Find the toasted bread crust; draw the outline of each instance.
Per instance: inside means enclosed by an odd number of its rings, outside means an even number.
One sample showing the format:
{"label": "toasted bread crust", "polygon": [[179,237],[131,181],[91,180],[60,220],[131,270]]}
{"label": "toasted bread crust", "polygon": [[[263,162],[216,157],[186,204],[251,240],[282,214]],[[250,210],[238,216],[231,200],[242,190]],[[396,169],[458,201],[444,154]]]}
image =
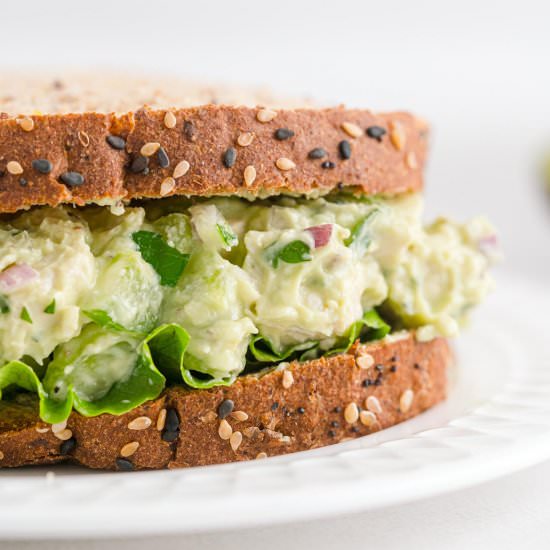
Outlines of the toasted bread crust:
{"label": "toasted bread crust", "polygon": [[[279,110],[271,121],[262,122],[258,119],[260,108],[207,105],[202,107],[170,110],[177,122],[169,129],[165,123],[166,110],[143,109],[121,115],[96,113],[37,115],[32,117],[32,130],[25,130],[20,118],[0,118],[0,213],[9,213],[34,206],[68,204],[82,205],[93,202],[154,198],[170,195],[206,196],[236,194],[252,198],[283,193],[303,194],[326,193],[343,186],[351,187],[364,194],[393,194],[420,190],[426,151],[427,128],[423,122],[407,113],[376,114],[363,110],[348,110],[343,108]],[[155,152],[150,158],[146,173],[133,173],[130,166],[145,143],[159,143],[167,154],[170,165],[163,168]],[[83,175],[84,181],[80,186],[62,182],[61,176],[69,171]],[[163,182],[174,175],[174,167],[183,160],[189,163],[188,172],[162,186]],[[41,174],[31,163],[39,158],[51,162],[51,173]],[[117,150],[107,143],[107,136],[121,136],[126,142],[124,150]],[[275,131],[282,128],[291,130],[295,134],[283,140],[275,138]],[[249,145],[239,145],[239,135],[250,132],[254,137]],[[383,127],[385,134],[375,137],[367,135],[366,128]],[[316,148],[325,149],[326,157],[313,159],[308,156]],[[234,163],[222,160],[229,148],[236,150]],[[289,159],[295,165],[288,169],[278,159]],[[339,145],[344,141],[348,142],[351,153],[347,160],[346,146]],[[7,164],[14,161],[20,165],[22,172]],[[245,182],[245,168],[254,167],[255,179],[250,168]],[[353,123],[353,138],[346,123]]]}
{"label": "toasted bread crust", "polygon": [[[300,451],[328,445],[383,429],[413,417],[444,399],[446,390],[446,369],[452,356],[447,341],[440,339],[422,343],[409,336],[393,342],[378,342],[367,345],[355,345],[347,354],[301,363],[292,363],[287,369],[273,371],[261,377],[243,376],[233,386],[201,390],[190,390],[179,387],[168,388],[161,397],[121,416],[103,415],[89,419],[73,412],[63,432],[44,423],[37,418],[36,403],[0,403],[0,466],[4,467],[72,461],[91,468],[120,469],[176,468],[239,461]],[[221,403],[228,399],[234,402],[234,410],[222,421],[218,412]],[[366,354],[372,355],[373,363],[369,368],[361,368],[356,360]],[[373,411],[363,420],[353,418],[354,404],[360,409]],[[139,421],[145,428],[140,430],[130,429],[129,422],[142,417],[152,420]],[[162,411],[169,411],[169,419],[164,423]],[[175,411],[180,426],[174,428]],[[68,444],[59,438],[71,436]],[[133,454],[122,457],[134,448]]]}

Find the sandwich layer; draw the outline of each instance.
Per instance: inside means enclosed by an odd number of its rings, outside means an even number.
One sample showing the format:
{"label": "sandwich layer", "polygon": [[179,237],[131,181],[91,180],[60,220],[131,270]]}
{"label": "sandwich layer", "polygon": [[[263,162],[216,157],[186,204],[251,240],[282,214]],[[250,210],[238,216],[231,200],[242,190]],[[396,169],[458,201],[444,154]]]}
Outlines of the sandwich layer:
{"label": "sandwich layer", "polygon": [[273,109],[206,105],[200,107],[161,109],[144,108],[122,114],[96,112],[65,114],[4,113],[0,121],[0,213],[8,213],[34,206],[68,204],[82,205],[91,203],[110,204],[140,198],[155,198],[175,195],[198,196],[233,195],[254,198],[281,194],[320,195],[345,188],[364,195],[384,194],[392,195],[421,189],[426,149],[427,129],[425,123],[407,113],[374,114],[368,111],[339,108],[323,109]]}
{"label": "sandwich layer", "polygon": [[446,340],[439,338],[426,342],[417,342],[413,333],[400,333],[384,340],[367,344],[356,343],[346,354],[299,363],[284,364],[266,374],[241,376],[231,387],[191,390],[176,386],[168,389],[160,397],[119,416],[103,414],[89,419],[73,412],[66,423],[51,426],[39,420],[37,402],[28,394],[22,394],[13,402],[0,401],[0,466],[4,467],[72,461],[93,468],[120,470],[175,468],[248,460],[310,449],[365,435],[396,424],[416,415],[444,399],[446,390],[446,370],[451,359],[451,353]]}

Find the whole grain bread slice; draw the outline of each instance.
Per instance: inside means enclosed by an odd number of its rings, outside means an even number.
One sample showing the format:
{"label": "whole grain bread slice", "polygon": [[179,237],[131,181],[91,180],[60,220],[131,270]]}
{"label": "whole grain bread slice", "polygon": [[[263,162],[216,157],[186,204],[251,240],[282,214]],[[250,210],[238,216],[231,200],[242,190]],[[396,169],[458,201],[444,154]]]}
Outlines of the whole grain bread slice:
{"label": "whole grain bread slice", "polygon": [[182,195],[191,196],[236,195],[252,199],[284,193],[306,195],[324,194],[344,187],[363,194],[394,194],[420,190],[422,186],[422,172],[426,154],[426,124],[408,113],[374,114],[368,111],[342,108],[273,110],[261,108],[207,105],[198,107],[163,109],[144,108],[122,114],[96,112],[65,114],[0,115],[0,214],[42,205],[109,203],[124,200]]}
{"label": "whole grain bread slice", "polygon": [[66,425],[49,426],[38,419],[36,401],[25,395],[16,402],[0,402],[0,468],[71,461],[92,468],[117,470],[176,468],[241,461],[316,448],[372,433],[411,418],[444,399],[446,391],[446,371],[451,358],[450,348],[444,338],[420,343],[409,333],[396,338],[368,344],[357,344],[346,354],[281,367],[262,376],[249,375],[241,377],[232,386],[201,390],[191,390],[181,387],[170,387],[158,398],[120,416],[104,415],[87,418],[73,412]]}

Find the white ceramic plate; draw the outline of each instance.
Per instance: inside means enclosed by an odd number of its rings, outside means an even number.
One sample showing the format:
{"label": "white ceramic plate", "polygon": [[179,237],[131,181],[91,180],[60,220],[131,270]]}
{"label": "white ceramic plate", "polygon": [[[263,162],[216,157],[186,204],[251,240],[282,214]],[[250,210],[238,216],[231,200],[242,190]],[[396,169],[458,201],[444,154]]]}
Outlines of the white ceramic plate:
{"label": "white ceramic plate", "polygon": [[447,402],[416,418],[386,431],[332,447],[254,462],[174,471],[122,473],[96,473],[68,467],[49,469],[24,469],[0,472],[0,538],[42,538],[95,537],[195,532],[316,518],[406,502],[462,488],[501,476],[550,457],[550,352],[547,315],[550,310],[550,290],[528,282],[499,281],[499,290],[477,314],[473,325],[456,344],[459,367],[452,371],[452,388]]}

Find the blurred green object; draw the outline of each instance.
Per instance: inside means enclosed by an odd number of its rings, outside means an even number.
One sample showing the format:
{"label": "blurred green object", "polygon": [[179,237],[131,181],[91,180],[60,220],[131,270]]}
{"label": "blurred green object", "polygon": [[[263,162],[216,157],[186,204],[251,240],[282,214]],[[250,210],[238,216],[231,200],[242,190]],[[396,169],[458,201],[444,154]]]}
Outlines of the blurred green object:
{"label": "blurred green object", "polygon": [[544,160],[543,169],[543,173],[544,183],[546,188],[550,193],[550,153],[548,153],[545,158]]}

